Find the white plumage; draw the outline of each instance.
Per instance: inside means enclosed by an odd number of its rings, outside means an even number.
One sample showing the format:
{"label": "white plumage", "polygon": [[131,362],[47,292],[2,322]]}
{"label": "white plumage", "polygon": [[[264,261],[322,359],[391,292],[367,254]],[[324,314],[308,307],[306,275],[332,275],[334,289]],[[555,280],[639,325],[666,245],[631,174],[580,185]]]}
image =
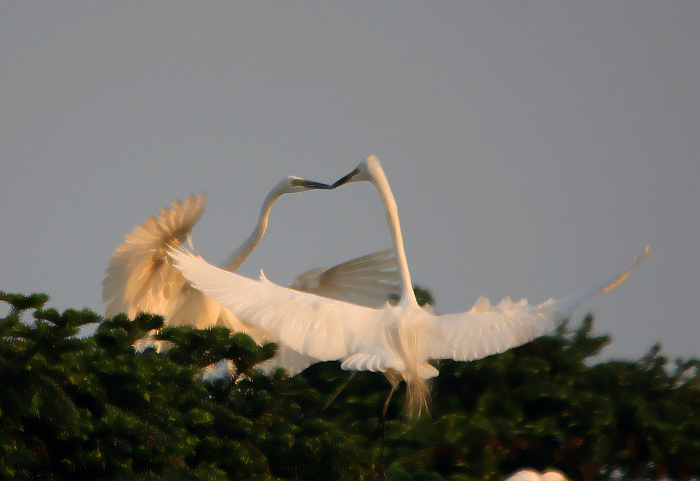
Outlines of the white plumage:
{"label": "white plumage", "polygon": [[[192,195],[183,201],[175,201],[169,209],[161,209],[158,217],[150,217],[127,234],[123,243],[116,248],[107,268],[103,286],[103,300],[106,304],[106,316],[111,317],[124,311],[131,320],[141,311],[164,316],[166,326],[189,325],[200,329],[218,325],[227,327],[233,331],[247,333],[259,343],[279,340],[258,326],[247,322],[216,301],[191,285],[174,265],[167,253],[168,248],[180,247],[190,239],[191,231],[203,213],[206,202],[205,194]],[[390,299],[397,298],[399,293],[396,263],[390,249],[351,260],[326,270],[319,268],[308,271],[292,281],[292,288],[375,307],[383,306]],[[264,235],[272,206],[281,195],[315,189],[326,189],[330,186],[287,176],[266,196],[255,231],[229,258],[225,269],[234,272],[253,251]],[[282,345],[274,359],[262,365],[263,370],[282,366],[294,374],[317,360]],[[150,334],[136,344],[137,349],[160,345]]]}
{"label": "white plumage", "polygon": [[[427,362],[431,359],[475,360],[523,344],[552,331],[580,302],[600,292],[605,292],[618,284],[628,275],[631,268],[624,273],[581,293],[559,301],[549,300],[534,306],[523,300],[516,302],[506,299],[493,307],[486,298],[479,298],[471,310],[458,314],[436,315],[418,306],[412,287],[404,250],[396,204],[379,161],[373,155],[337,183],[333,187],[354,181],[368,181],[375,185],[384,206],[391,235],[401,283],[401,299],[398,305],[377,309],[326,298],[276,285],[264,279],[254,280],[217,268],[192,253],[182,249],[172,249],[171,255],[184,276],[196,287],[231,310],[236,316],[262,328],[295,351],[319,360],[341,360],[343,369],[377,371],[384,372],[395,386],[403,378],[407,383],[410,413],[419,414],[426,405],[428,392],[425,379],[438,375],[437,370]],[[648,251],[648,247],[635,261],[632,268],[638,264]]]}
{"label": "white plumage", "polygon": [[529,469],[523,469],[511,475],[503,481],[568,481],[568,478],[558,471],[548,471],[541,474],[535,470]]}

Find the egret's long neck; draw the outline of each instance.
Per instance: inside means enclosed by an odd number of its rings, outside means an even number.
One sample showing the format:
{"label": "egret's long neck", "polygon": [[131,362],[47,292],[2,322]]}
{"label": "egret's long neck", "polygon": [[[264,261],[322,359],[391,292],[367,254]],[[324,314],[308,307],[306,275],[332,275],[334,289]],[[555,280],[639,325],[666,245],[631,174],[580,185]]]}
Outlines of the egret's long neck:
{"label": "egret's long neck", "polygon": [[256,227],[252,234],[248,237],[238,249],[231,254],[224,268],[231,272],[235,272],[252,253],[262,239],[266,230],[271,209],[274,204],[281,194],[273,191],[268,194],[262,206]]}
{"label": "egret's long neck", "polygon": [[372,182],[375,186],[379,194],[385,209],[385,214],[392,239],[399,272],[401,280],[401,303],[409,303],[417,305],[417,301],[412,286],[403,243],[398,214],[398,208],[383,170],[379,168],[372,177]]}

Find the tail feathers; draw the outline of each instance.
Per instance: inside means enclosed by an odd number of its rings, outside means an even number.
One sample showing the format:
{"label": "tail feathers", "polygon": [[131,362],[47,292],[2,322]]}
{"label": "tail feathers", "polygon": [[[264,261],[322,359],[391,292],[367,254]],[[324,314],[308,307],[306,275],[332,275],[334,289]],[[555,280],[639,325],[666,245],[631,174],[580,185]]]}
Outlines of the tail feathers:
{"label": "tail feathers", "polygon": [[424,412],[428,413],[428,403],[430,396],[429,381],[419,376],[417,376],[407,382],[407,413],[411,421],[417,420]]}
{"label": "tail feathers", "polygon": [[430,397],[429,380],[415,374],[417,373],[405,371],[400,372],[394,369],[387,369],[384,373],[386,377],[392,385],[392,395],[402,381],[406,381],[406,403],[405,407],[407,416],[411,422],[415,422],[424,412],[428,413],[428,404]]}

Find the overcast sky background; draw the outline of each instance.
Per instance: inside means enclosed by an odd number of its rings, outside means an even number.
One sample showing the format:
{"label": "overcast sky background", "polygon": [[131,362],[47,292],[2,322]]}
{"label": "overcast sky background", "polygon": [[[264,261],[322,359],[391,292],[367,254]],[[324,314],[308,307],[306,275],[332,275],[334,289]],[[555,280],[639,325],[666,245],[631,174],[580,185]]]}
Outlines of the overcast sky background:
{"label": "overcast sky background", "polygon": [[[285,175],[292,174],[330,183],[372,153],[379,157],[396,196],[413,282],[433,289],[441,313],[464,311],[482,294],[496,302],[506,295],[537,302],[575,292],[625,268],[648,242],[653,252],[634,274],[613,293],[589,302],[576,316],[577,325],[586,310],[596,314],[595,332],[614,335],[607,356],[637,358],[659,341],[668,356],[700,356],[700,2],[548,2],[375,3],[285,2],[270,3],[118,2],[0,2],[0,291],[48,293],[57,309],[88,307],[102,313],[101,282],[111,253],[133,227],[176,199],[199,192],[208,193],[207,211],[193,233],[195,248],[210,262],[219,263],[250,234],[266,193]],[[326,266],[391,246],[381,204],[371,185],[362,182],[334,191],[285,196],[275,205],[265,239],[239,272],[254,277],[262,267],[270,279],[283,284],[311,267]]]}

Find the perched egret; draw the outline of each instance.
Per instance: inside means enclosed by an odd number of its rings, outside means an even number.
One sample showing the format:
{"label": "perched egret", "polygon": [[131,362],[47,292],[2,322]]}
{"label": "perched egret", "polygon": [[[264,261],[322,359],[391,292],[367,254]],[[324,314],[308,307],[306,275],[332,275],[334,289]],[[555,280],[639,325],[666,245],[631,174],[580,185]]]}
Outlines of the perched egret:
{"label": "perched egret", "polygon": [[[173,264],[167,253],[167,248],[180,246],[190,239],[191,230],[202,215],[206,201],[205,194],[172,203],[171,209],[161,209],[158,218],[150,217],[127,234],[123,243],[117,247],[107,268],[103,286],[103,301],[107,304],[106,313],[107,318],[124,311],[131,319],[143,311],[164,316],[167,326],[191,325],[200,329],[218,325],[228,327],[231,331],[247,333],[259,343],[277,341],[262,329],[240,319],[216,301],[191,286]],[[346,301],[376,307],[383,306],[388,300],[398,296],[398,277],[395,260],[390,249],[354,259],[328,269],[312,269],[295,278],[289,286],[296,289]],[[225,269],[232,272],[238,269],[260,242],[265,232],[273,203],[284,194],[319,189],[330,189],[328,185],[289,176],[281,180],[267,196],[262,206],[255,230],[227,260]],[[316,360],[280,345],[276,357],[264,364],[263,368],[283,367],[293,373],[305,368]],[[153,345],[160,347],[150,334],[136,344],[138,350]]]}
{"label": "perched egret", "polygon": [[377,309],[325,298],[273,284],[264,277],[254,280],[212,266],[192,252],[182,249],[172,249],[170,253],[181,272],[195,287],[228,308],[237,316],[264,329],[291,349],[319,360],[342,360],[341,368],[354,371],[363,370],[383,372],[393,384],[390,396],[402,379],[407,382],[409,416],[414,417],[427,407],[428,391],[426,380],[437,375],[439,371],[427,361],[434,359],[475,360],[521,345],[550,332],[584,300],[599,293],[608,291],[620,283],[648,252],[648,247],[624,273],[583,292],[558,301],[552,299],[533,307],[524,299],[515,302],[507,298],[495,306],[481,296],[469,311],[455,314],[437,315],[418,306],[412,287],[400,229],[397,206],[379,161],[372,155],[352,172],[335,183],[334,188],[349,182],[368,181],[375,186],[383,204],[391,235],[401,283],[401,298],[398,304]]}

